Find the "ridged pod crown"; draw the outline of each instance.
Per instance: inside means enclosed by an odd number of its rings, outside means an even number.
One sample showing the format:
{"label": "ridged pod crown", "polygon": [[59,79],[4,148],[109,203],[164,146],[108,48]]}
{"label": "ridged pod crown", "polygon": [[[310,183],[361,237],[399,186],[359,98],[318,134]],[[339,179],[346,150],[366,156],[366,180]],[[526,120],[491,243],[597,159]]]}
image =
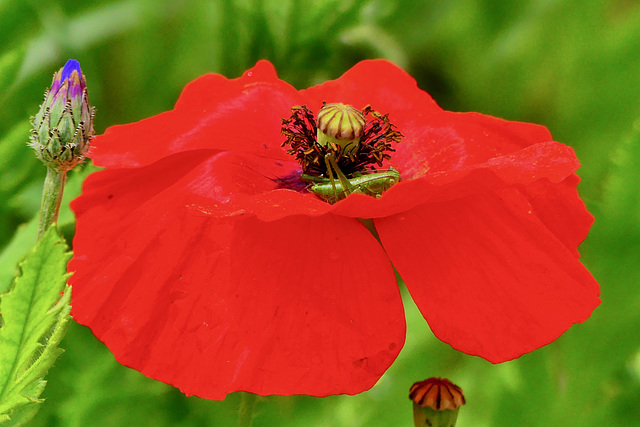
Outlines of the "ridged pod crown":
{"label": "ridged pod crown", "polygon": [[320,110],[317,117],[317,140],[319,144],[324,145],[332,143],[342,147],[343,153],[347,154],[357,149],[360,139],[363,135],[366,122],[365,118],[362,112],[350,105],[339,103],[329,103],[324,105]]}

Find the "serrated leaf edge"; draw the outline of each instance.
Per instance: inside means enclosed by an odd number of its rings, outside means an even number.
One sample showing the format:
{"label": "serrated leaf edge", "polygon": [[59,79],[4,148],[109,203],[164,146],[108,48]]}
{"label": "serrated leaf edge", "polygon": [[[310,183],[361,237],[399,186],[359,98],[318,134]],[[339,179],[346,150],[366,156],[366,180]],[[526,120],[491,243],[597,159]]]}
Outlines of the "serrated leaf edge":
{"label": "serrated leaf edge", "polygon": [[[71,287],[66,283],[71,273],[67,273],[57,278],[57,283],[63,283],[64,290],[58,300],[43,316],[55,315],[49,334],[41,335],[38,340],[45,338],[44,343],[39,343],[42,347],[35,358],[28,358],[28,366],[16,366],[21,359],[20,355],[25,341],[24,336],[20,338],[14,364],[11,369],[7,372],[9,377],[14,376],[13,380],[9,379],[3,391],[3,395],[7,396],[13,393],[17,393],[27,401],[15,402],[10,406],[0,404],[0,422],[11,420],[10,414],[19,409],[34,403],[41,403],[43,399],[38,398],[46,383],[45,376],[57,358],[64,350],[57,347],[64,336],[71,317],[70,312],[71,308],[70,303]],[[68,249],[67,244],[53,225],[41,240],[45,240],[50,233],[56,233],[58,241],[53,244],[46,255],[48,256],[60,244],[64,245],[64,252],[62,258],[66,264],[71,258],[72,254]],[[19,272],[15,280],[23,276],[23,267],[29,256],[37,251],[37,245],[20,264]],[[38,385],[27,393],[23,393],[37,381]],[[12,292],[16,283],[9,290],[1,296],[5,296]],[[23,336],[26,328],[26,323],[23,329]],[[36,353],[35,349],[32,354]]]}

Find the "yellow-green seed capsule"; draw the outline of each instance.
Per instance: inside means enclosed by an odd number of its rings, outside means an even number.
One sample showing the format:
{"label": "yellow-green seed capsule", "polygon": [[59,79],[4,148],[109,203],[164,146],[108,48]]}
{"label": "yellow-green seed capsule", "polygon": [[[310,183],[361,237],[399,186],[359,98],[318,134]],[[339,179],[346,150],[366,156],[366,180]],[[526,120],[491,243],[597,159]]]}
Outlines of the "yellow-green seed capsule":
{"label": "yellow-green seed capsule", "polygon": [[332,103],[330,104],[325,104],[318,113],[317,122],[317,143],[325,147],[330,142],[342,148],[342,154],[348,155],[359,147],[360,139],[363,135],[366,121],[362,112],[350,105],[339,103]]}

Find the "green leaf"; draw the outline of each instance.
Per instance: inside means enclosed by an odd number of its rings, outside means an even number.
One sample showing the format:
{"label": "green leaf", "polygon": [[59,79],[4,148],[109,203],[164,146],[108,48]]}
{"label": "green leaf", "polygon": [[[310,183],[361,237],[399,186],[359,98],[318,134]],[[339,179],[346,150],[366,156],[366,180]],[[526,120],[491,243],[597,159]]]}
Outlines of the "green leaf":
{"label": "green leaf", "polygon": [[23,423],[29,420],[25,417],[35,415],[35,409],[29,407],[41,402],[40,396],[46,384],[44,377],[62,351],[58,346],[65,334],[70,316],[70,287],[65,284],[69,275],[66,271],[66,266],[72,254],[67,251],[66,243],[55,227],[50,227],[34,249],[20,265],[20,273],[9,292],[1,296],[0,303],[3,324],[0,330],[0,421],[11,419],[14,415],[21,415],[12,421]]}
{"label": "green leaf", "polygon": [[[15,228],[13,236],[10,242],[0,252],[0,294],[6,291],[9,287],[13,278],[16,273],[16,266],[26,255],[32,247],[37,238],[38,215],[35,215],[30,221]],[[94,165],[87,164],[70,172],[65,189],[58,220],[58,228],[63,231],[73,226],[75,220],[72,212],[69,207],[69,202],[80,195],[82,182],[90,173],[98,170]]]}

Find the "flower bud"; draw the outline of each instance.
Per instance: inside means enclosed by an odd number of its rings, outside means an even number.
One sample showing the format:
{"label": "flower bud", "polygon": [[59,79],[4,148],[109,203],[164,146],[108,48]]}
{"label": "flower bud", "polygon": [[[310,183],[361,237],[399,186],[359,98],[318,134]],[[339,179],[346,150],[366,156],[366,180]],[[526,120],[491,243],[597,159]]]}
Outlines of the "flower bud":
{"label": "flower bud", "polygon": [[409,397],[413,402],[414,426],[450,427],[454,427],[458,416],[459,407],[466,403],[463,393],[460,387],[443,378],[429,378],[429,379],[413,384],[411,388]]}
{"label": "flower bud", "polygon": [[36,155],[49,167],[68,170],[72,168],[83,160],[89,148],[90,141],[93,136],[93,125],[94,109],[89,103],[85,77],[82,73],[79,62],[75,60],[68,60],[64,67],[54,74],[53,81],[51,87],[45,91],[44,101],[36,115],[32,120],[33,128],[31,132],[30,145],[36,151]]}
{"label": "flower bud", "polygon": [[330,143],[336,144],[342,148],[342,153],[347,155],[354,151],[358,148],[360,140],[364,133],[365,122],[366,123],[363,113],[352,106],[340,103],[325,104],[320,110],[317,119],[317,140],[318,144],[325,146]]}

